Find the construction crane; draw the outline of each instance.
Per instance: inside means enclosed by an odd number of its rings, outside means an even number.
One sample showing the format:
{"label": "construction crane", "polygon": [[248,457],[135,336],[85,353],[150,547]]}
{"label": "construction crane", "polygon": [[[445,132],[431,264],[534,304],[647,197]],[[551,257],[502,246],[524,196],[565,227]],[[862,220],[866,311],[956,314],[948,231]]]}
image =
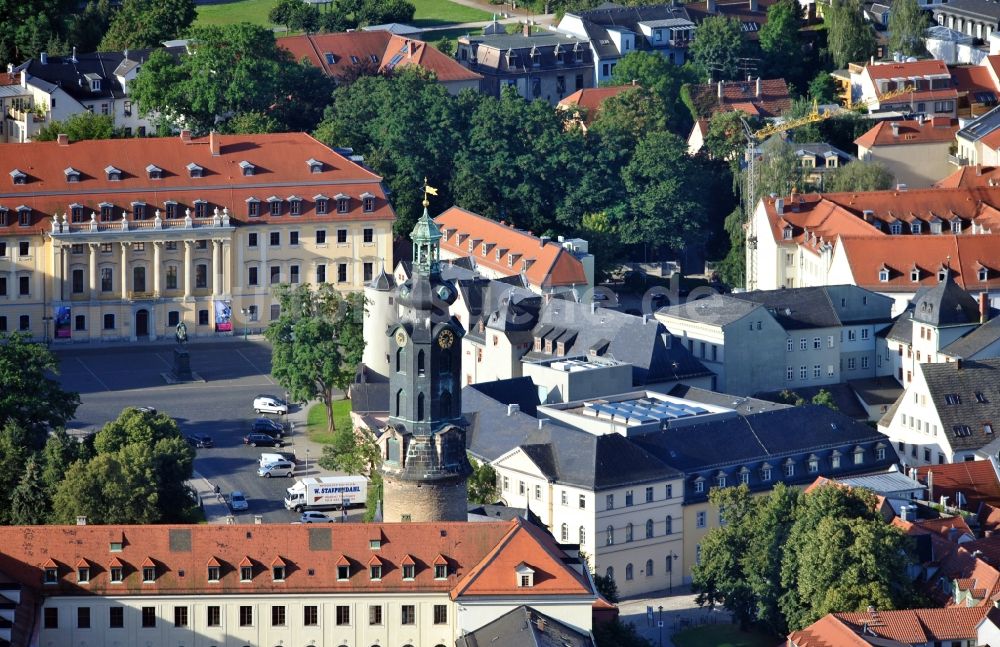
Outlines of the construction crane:
{"label": "construction crane", "polygon": [[[818,104],[814,99],[812,111],[804,116],[767,125],[755,131],[745,119],[741,119],[747,141],[746,161],[747,165],[747,178],[745,183],[744,208],[747,258],[745,274],[747,291],[757,289],[756,249],[758,240],[753,212],[756,205],[756,168],[757,156],[754,150],[757,144],[774,135],[792,130],[799,127],[824,120],[833,116],[832,112],[819,113]],[[853,109],[869,107],[876,103],[915,91],[915,85],[906,86],[854,104]]]}

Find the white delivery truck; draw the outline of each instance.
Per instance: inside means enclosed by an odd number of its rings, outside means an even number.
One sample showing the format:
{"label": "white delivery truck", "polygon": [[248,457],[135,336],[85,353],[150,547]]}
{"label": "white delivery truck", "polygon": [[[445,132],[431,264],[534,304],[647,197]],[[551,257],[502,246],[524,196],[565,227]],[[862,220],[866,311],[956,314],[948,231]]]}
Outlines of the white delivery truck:
{"label": "white delivery truck", "polygon": [[368,478],[361,476],[326,476],[322,477],[309,477],[300,479],[287,489],[284,504],[286,509],[298,512],[309,510],[338,509],[355,505],[364,505],[367,495]]}

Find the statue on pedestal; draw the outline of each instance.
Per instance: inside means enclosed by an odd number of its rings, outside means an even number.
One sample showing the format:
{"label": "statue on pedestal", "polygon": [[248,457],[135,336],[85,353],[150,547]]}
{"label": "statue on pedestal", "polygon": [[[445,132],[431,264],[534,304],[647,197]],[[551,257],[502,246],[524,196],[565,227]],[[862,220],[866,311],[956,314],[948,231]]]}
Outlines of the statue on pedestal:
{"label": "statue on pedestal", "polygon": [[175,337],[177,344],[174,350],[174,361],[172,377],[177,381],[191,381],[193,378],[190,366],[190,358],[186,346],[188,339],[187,327],[184,322],[180,322],[176,327]]}

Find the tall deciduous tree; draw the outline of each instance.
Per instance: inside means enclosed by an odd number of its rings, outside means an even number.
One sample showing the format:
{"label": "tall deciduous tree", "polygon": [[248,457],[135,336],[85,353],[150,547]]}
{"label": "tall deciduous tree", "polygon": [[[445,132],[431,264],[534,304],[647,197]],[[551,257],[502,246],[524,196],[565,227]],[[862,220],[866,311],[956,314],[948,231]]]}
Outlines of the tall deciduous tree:
{"label": "tall deciduous tree", "polygon": [[365,343],[362,332],[364,297],[359,293],[342,295],[331,285],[324,283],[314,287],[304,284],[293,288],[286,285],[279,286],[274,293],[282,309],[279,318],[271,323],[265,331],[265,335],[272,344],[272,375],[295,401],[320,399],[327,409],[328,431],[334,431],[333,403],[337,390],[344,392],[353,380],[356,369],[361,360]]}
{"label": "tall deciduous tree", "polygon": [[58,373],[58,363],[56,357],[45,346],[30,342],[27,336],[19,334],[0,334],[0,389],[0,424],[12,421],[30,433],[29,446],[39,450],[45,442],[45,435],[48,429],[64,426],[74,415],[80,401],[78,393],[63,390],[60,383],[51,376]]}
{"label": "tall deciduous tree", "polygon": [[59,134],[66,134],[72,142],[77,141],[101,139],[110,139],[115,135],[112,115],[106,115],[96,114],[86,111],[71,116],[64,121],[51,121],[44,126],[33,139],[37,141],[55,141]]}
{"label": "tall deciduous tree", "polygon": [[780,0],[767,8],[767,20],[761,28],[759,34],[759,42],[765,58],[763,69],[767,70],[768,77],[781,77],[791,82],[798,82],[802,73],[803,47],[799,32],[802,23],[800,6],[796,0]]}
{"label": "tall deciduous tree", "polygon": [[739,59],[743,54],[744,48],[739,21],[725,16],[709,16],[698,26],[697,35],[690,48],[693,62],[702,77],[710,81],[717,80],[729,80],[737,78],[739,67]]}
{"label": "tall deciduous tree", "polygon": [[499,497],[499,490],[497,484],[497,474],[495,470],[489,463],[477,461],[469,455],[469,460],[473,468],[473,472],[469,479],[468,486],[468,497],[470,502],[485,504],[495,503]]}
{"label": "tall deciduous tree", "polygon": [[[609,85],[625,85],[634,83],[658,95],[662,102],[660,109],[666,122],[666,127],[675,132],[686,134],[691,124],[690,115],[680,99],[680,88],[684,82],[696,80],[689,71],[672,63],[659,53],[635,50],[625,55],[614,67]],[[601,112],[607,108],[607,101]]]}
{"label": "tall deciduous tree", "polygon": [[894,176],[883,163],[870,161],[857,160],[849,163],[831,173],[825,181],[825,190],[829,192],[850,192],[884,190],[891,188],[894,183]]}
{"label": "tall deciduous tree", "polygon": [[41,476],[48,493],[54,492],[57,485],[64,477],[67,470],[76,460],[88,458],[85,446],[70,436],[64,429],[60,428],[50,433],[46,441],[42,454],[43,469]]}
{"label": "tall deciduous tree", "polygon": [[918,4],[917,0],[894,0],[891,6],[888,25],[889,35],[889,49],[893,52],[898,52],[906,56],[917,56],[926,54],[924,36],[925,30],[931,25],[928,15]]}
{"label": "tall deciduous tree", "polygon": [[102,51],[109,51],[159,47],[163,41],[174,39],[183,34],[196,18],[195,0],[125,0],[120,8],[114,16],[100,45]]}
{"label": "tall deciduous tree", "polygon": [[338,471],[371,477],[375,474],[380,464],[380,453],[374,437],[370,432],[364,429],[354,429],[350,427],[337,429],[334,433],[333,442],[324,446],[322,455],[319,460],[320,466],[331,471]]}
{"label": "tall deciduous tree", "polygon": [[859,0],[833,0],[824,13],[824,21],[827,27],[829,53],[837,67],[844,68],[851,62],[863,62],[876,52],[875,34],[870,24],[865,20]]}
{"label": "tall deciduous tree", "polygon": [[20,479],[11,496],[9,518],[9,522],[13,525],[39,525],[47,522],[49,502],[45,484],[42,478],[41,469],[35,457],[31,456],[27,461]]}

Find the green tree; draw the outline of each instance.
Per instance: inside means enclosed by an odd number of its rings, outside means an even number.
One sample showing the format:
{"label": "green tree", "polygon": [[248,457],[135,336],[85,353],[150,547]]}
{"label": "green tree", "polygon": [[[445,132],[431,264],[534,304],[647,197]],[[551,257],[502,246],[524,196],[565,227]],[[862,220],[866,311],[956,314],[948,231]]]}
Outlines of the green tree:
{"label": "green tree", "polygon": [[442,37],[433,43],[434,47],[447,56],[452,57],[455,55],[456,41],[447,37]]}
{"label": "green tree", "polygon": [[706,18],[698,27],[696,39],[691,43],[690,50],[694,66],[698,71],[700,77],[709,81],[718,80],[729,80],[737,78],[739,58],[743,55],[744,49],[740,24],[738,20],[719,15]]}
{"label": "green tree", "polygon": [[29,431],[12,420],[7,420],[0,429],[0,522],[7,524],[11,523],[10,515],[12,493],[19,482],[24,471],[27,460],[32,456],[32,446],[34,442]]}
{"label": "green tree", "polygon": [[468,498],[470,502],[485,504],[497,503],[499,497],[499,489],[497,483],[497,474],[495,470],[489,463],[477,461],[470,454],[469,461],[473,468],[473,472],[468,481]]}
{"label": "green tree", "polygon": [[917,0],[895,0],[892,4],[888,22],[889,38],[889,51],[898,52],[906,56],[920,56],[927,53],[924,41],[924,35],[926,30],[930,25],[928,14],[918,5]]}
{"label": "green tree", "polygon": [[[71,18],[67,39],[82,52],[96,51],[116,11],[109,0],[89,0],[84,8],[83,12]],[[55,52],[50,45],[49,50],[50,54]]]}
{"label": "green tree", "polygon": [[746,234],[744,228],[745,221],[741,207],[737,206],[726,218],[724,222],[724,228],[729,237],[730,247],[726,255],[716,268],[720,279],[726,284],[732,287],[741,287],[745,285],[745,240]]}
{"label": "green tree", "polygon": [[829,192],[851,192],[885,190],[891,188],[894,184],[894,175],[880,162],[856,160],[849,163],[831,173],[825,181],[825,189]]}
{"label": "green tree", "polygon": [[362,75],[352,83],[338,87],[314,136],[329,145],[348,146],[364,156],[367,164],[384,177],[393,195],[397,217],[395,228],[397,235],[408,235],[421,213],[423,179],[441,190],[434,207],[450,205],[452,200],[449,190],[452,162],[456,150],[464,147],[459,138],[456,104],[441,84],[436,83],[430,74],[408,65],[390,77]]}
{"label": "green tree", "polygon": [[364,522],[370,522],[374,521],[377,510],[383,499],[383,493],[384,485],[381,473],[376,471],[372,475],[369,482],[366,500],[366,510],[363,519]]}
{"label": "green tree", "polygon": [[811,404],[825,406],[835,411],[839,410],[839,409],[834,400],[831,392],[825,389],[821,389],[818,393],[812,397]]}
{"label": "green tree", "polygon": [[[268,114],[260,112],[247,112],[236,115],[227,121],[227,130],[234,134],[262,134],[278,132],[281,130],[281,124],[272,116]],[[294,0],[298,3],[302,0]]]}
{"label": "green tree", "polygon": [[596,647],[653,647],[652,643],[640,635],[632,623],[627,624],[616,618],[613,622],[595,624],[593,631]]}
{"label": "green tree", "polygon": [[824,13],[824,22],[827,28],[829,53],[838,68],[846,68],[850,62],[866,61],[876,50],[876,41],[874,32],[871,26],[865,19],[859,0],[833,0]]}
{"label": "green tree", "polygon": [[725,111],[716,113],[708,120],[708,126],[704,139],[703,148],[708,155],[714,159],[725,160],[729,162],[733,171],[738,173],[747,145],[747,141],[743,122],[747,117],[742,111]]}
{"label": "green tree", "polygon": [[659,94],[645,87],[634,87],[604,101],[598,114],[590,127],[590,131],[601,135],[610,143],[611,138],[624,138],[621,144],[633,148],[643,135],[652,131],[668,130],[668,111],[665,103]]}
{"label": "green tree", "polygon": [[64,429],[59,428],[49,434],[42,452],[42,458],[43,468],[41,476],[47,492],[54,492],[57,486],[63,479],[68,468],[77,460],[89,458],[86,453],[85,446],[72,437]]}
{"label": "green tree", "polygon": [[181,438],[179,428],[175,420],[163,413],[155,413],[130,407],[123,410],[117,418],[105,424],[95,437],[94,446],[98,454],[117,452],[127,445],[136,444],[153,447],[163,439]]}
{"label": "green tree", "polygon": [[[624,56],[614,67],[609,84],[617,86],[634,83],[658,95],[662,102],[662,107],[656,106],[662,111],[668,128],[676,133],[686,134],[691,125],[691,119],[681,100],[681,87],[684,82],[695,80],[685,69],[674,64],[658,53],[643,51],[632,51]],[[602,112],[608,107],[606,102]]]}
{"label": "green tree", "polygon": [[331,471],[339,471],[351,474],[368,476],[370,478],[376,473],[381,462],[380,452],[374,437],[370,432],[360,428],[356,429],[345,427],[338,429],[334,432],[333,442],[323,447],[323,451],[319,461],[320,466]]}
{"label": "green tree", "polygon": [[193,22],[197,14],[194,0],[124,0],[120,8],[115,14],[100,45],[101,51],[109,51],[160,47],[163,41],[176,38],[183,34]]}
{"label": "green tree", "polygon": [[71,466],[53,496],[53,521],[57,523],[74,524],[77,516],[86,516],[90,524],[146,524],[164,522],[158,498],[155,469],[153,463],[152,448],[139,445],[132,445],[119,452],[98,455],[89,461],[78,461]]}
{"label": "green tree", "polygon": [[9,523],[13,525],[38,525],[43,524],[47,521],[48,515],[49,501],[45,484],[42,478],[41,469],[35,457],[31,455],[26,462],[23,473],[11,496],[9,518]]}
{"label": "green tree", "polygon": [[602,575],[594,573],[593,577],[595,585],[599,594],[613,604],[619,603],[619,592],[615,581],[613,575]]}
{"label": "green tree", "polygon": [[290,25],[294,15],[299,6],[304,4],[304,0],[278,0],[268,13],[268,20],[273,24],[286,26],[286,28],[291,29]]}
{"label": "green tree", "polygon": [[272,375],[279,384],[286,389],[294,401],[306,401],[317,398],[323,402],[327,411],[328,431],[334,431],[333,403],[337,390],[345,392],[354,378],[356,367],[360,363],[365,343],[362,332],[362,318],[365,297],[358,293],[342,295],[330,284],[322,283],[314,288],[304,284],[294,287],[282,285],[274,291],[281,308],[281,315],[265,329],[265,335],[272,345]]}
{"label": "green tree", "polygon": [[115,136],[113,118],[109,115],[101,115],[86,111],[71,116],[65,121],[51,121],[39,131],[33,140],[40,141],[55,141],[59,134],[67,134],[71,142],[78,141],[101,139],[109,139]]}
{"label": "green tree", "polygon": [[759,34],[759,43],[764,56],[764,69],[768,70],[768,77],[780,77],[792,82],[799,81],[802,73],[803,49],[799,31],[802,25],[800,4],[795,0],[780,0],[768,7],[766,21],[761,28]]}
{"label": "green tree", "polygon": [[45,442],[45,435],[49,428],[63,427],[73,417],[80,402],[78,393],[63,390],[60,383],[51,376],[58,374],[58,363],[54,354],[43,345],[30,342],[26,335],[0,333],[0,383],[3,387],[0,391],[0,425],[10,421],[29,432],[28,446],[39,450]]}
{"label": "green tree", "polygon": [[824,71],[820,71],[810,82],[808,88],[808,98],[822,104],[833,103],[836,98],[837,86],[832,76]]}

